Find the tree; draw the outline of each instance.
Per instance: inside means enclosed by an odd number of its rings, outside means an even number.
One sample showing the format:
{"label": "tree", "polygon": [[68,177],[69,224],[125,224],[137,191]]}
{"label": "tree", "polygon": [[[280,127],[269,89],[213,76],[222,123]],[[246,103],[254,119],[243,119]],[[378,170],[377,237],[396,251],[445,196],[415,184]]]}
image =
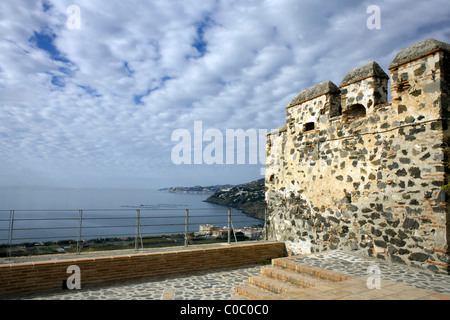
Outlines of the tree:
{"label": "tree", "polygon": [[[448,183],[447,184],[443,186],[443,189],[447,192],[449,192],[450,190],[450,182]],[[450,169],[450,162],[448,163],[447,163],[446,167]]]}

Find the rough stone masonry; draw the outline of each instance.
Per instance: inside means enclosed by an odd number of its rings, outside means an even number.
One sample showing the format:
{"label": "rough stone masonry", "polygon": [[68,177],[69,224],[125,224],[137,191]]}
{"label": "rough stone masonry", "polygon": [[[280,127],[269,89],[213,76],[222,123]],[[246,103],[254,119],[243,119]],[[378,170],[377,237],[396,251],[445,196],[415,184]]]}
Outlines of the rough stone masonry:
{"label": "rough stone masonry", "polygon": [[[370,62],[348,73],[339,86],[328,81],[303,91],[286,107],[286,124],[267,135],[266,158],[265,196],[268,207],[268,235],[272,240],[285,241],[291,253],[297,254],[336,249],[361,250],[370,256],[429,269],[435,272],[450,273],[450,243],[448,195],[442,187],[448,182],[449,143],[450,45],[433,39],[428,39],[400,51],[389,67],[389,77],[376,62]],[[391,80],[391,102],[388,102],[388,84]]]}

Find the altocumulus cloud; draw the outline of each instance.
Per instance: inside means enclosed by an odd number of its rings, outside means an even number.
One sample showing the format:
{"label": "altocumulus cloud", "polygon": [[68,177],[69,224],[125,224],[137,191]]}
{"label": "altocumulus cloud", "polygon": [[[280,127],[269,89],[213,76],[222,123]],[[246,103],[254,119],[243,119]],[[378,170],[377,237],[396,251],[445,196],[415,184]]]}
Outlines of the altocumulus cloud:
{"label": "altocumulus cloud", "polygon": [[[0,2],[0,174],[1,185],[22,184],[49,184],[69,186],[163,186],[179,184],[237,183],[259,178],[260,165],[211,166],[207,165],[176,166],[171,162],[172,132],[180,127],[192,131],[194,121],[202,121],[205,128],[225,129],[274,129],[284,122],[284,106],[303,89],[328,79],[339,84],[346,72],[374,59],[386,70],[397,50],[429,37],[449,42],[450,28],[450,9],[444,0],[412,3],[406,0],[388,1],[302,1],[296,0],[202,1],[120,1],[104,0],[38,1],[16,0]],[[381,12],[381,29],[369,30],[366,26],[368,6],[379,5]],[[80,29],[71,29],[66,26],[69,5],[80,7]]]}

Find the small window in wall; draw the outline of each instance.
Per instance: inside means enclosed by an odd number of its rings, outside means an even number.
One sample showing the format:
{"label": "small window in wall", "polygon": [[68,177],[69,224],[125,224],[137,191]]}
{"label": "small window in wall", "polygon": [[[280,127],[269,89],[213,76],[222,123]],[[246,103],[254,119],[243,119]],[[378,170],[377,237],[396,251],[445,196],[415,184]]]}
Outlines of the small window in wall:
{"label": "small window in wall", "polygon": [[406,91],[410,88],[410,84],[406,81],[401,81],[403,82],[398,83],[396,87],[397,92],[400,93]]}
{"label": "small window in wall", "polygon": [[366,116],[366,109],[363,105],[359,104],[354,104],[356,105],[352,105],[344,112],[343,113],[344,117],[349,121],[351,121]]}
{"label": "small window in wall", "polygon": [[315,123],[313,122],[307,122],[309,123],[305,123],[303,128],[303,132],[308,132],[314,130],[315,126]]}

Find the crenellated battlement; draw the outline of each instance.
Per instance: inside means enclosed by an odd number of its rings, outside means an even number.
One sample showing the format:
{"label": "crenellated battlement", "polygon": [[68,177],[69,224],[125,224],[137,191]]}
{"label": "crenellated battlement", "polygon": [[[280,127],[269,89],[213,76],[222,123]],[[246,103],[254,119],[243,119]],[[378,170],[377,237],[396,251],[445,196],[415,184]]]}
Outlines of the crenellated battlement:
{"label": "crenellated battlement", "polygon": [[[269,234],[273,239],[286,241],[291,244],[293,254],[335,249],[360,250],[371,256],[446,272],[450,269],[449,243],[450,237],[448,208],[449,202],[442,186],[448,182],[448,147],[450,105],[448,97],[450,92],[450,45],[433,39],[427,39],[399,52],[389,67],[389,75],[375,62],[369,62],[349,72],[338,86],[329,80],[302,91],[286,108],[286,124],[277,131],[268,135],[266,163],[266,197],[270,220]],[[391,81],[391,102],[388,101],[388,86]]]}
{"label": "crenellated battlement", "polygon": [[365,116],[367,114],[371,114],[376,106],[386,104],[387,102],[387,93],[389,77],[376,62],[370,62],[348,73],[344,78],[340,85],[341,93],[341,108],[344,119],[342,120],[346,121]]}

